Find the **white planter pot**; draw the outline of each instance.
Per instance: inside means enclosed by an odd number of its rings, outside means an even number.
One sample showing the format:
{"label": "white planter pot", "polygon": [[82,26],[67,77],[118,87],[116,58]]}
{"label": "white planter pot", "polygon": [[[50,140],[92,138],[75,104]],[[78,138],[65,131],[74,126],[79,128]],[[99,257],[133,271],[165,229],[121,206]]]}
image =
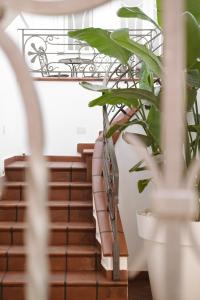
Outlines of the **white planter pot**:
{"label": "white planter pot", "polygon": [[[137,222],[139,235],[144,241],[145,248],[146,252],[148,269],[153,297],[154,300],[200,300],[200,222],[165,222],[157,219],[144,211],[137,213]],[[171,231],[172,236],[168,236]]]}

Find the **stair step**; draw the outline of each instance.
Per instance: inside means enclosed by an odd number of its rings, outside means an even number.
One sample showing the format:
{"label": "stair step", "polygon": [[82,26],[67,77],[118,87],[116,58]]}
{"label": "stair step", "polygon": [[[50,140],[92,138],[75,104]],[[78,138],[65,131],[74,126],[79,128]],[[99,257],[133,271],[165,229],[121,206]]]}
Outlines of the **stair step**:
{"label": "stair step", "polygon": [[[69,245],[67,246],[60,246],[49,247],[48,252],[49,257],[50,269],[52,272],[81,271],[95,271],[97,263],[97,258],[100,254],[98,249],[94,246],[84,246],[80,245],[80,246]],[[0,265],[1,271],[17,272],[21,271],[25,271],[26,263],[26,248],[21,246],[10,246],[12,247],[4,246],[0,246]]]}
{"label": "stair step", "polygon": [[84,150],[93,150],[95,145],[93,144],[95,143],[81,143],[77,144],[77,152],[81,154],[82,154]]}
{"label": "stair step", "polygon": [[[52,223],[49,228],[50,232],[51,232],[50,237],[50,245],[54,246],[75,245],[95,245],[95,227],[94,223],[90,222],[69,222],[67,223]],[[14,245],[19,246],[24,245],[24,234],[26,227],[26,223],[12,222],[0,222],[0,245]]]}
{"label": "stair step", "polygon": [[[52,183],[48,183],[49,193],[49,199],[52,200],[61,200],[65,201],[69,200],[73,201],[74,200],[82,200],[82,201],[86,200],[91,200],[92,198],[92,183],[84,182],[50,182]],[[5,189],[2,198],[2,200],[8,200],[12,199],[17,200],[24,200],[25,198],[25,188],[27,187],[27,183],[23,182],[7,182],[5,185]]]}
{"label": "stair step", "polygon": [[[107,279],[102,275],[98,272],[94,271],[78,271],[80,272],[55,273],[51,274],[49,278],[50,288],[50,293],[49,300],[77,300],[81,299],[88,300],[88,299],[93,300],[99,299],[100,300],[127,300],[128,292],[127,283],[126,281],[114,282]],[[25,273],[13,272],[6,272],[5,274],[1,274],[2,286],[2,299],[5,300],[15,299],[16,300],[25,300],[25,285],[27,282],[27,277]]]}
{"label": "stair step", "polygon": [[[51,201],[47,203],[50,213],[50,218],[51,222],[78,222],[76,221],[84,222],[88,222],[93,220],[93,216],[92,203],[91,201]],[[0,201],[0,221],[23,222],[25,219],[25,215],[28,203],[25,201]]]}
{"label": "stair step", "polygon": [[[13,299],[18,300],[24,300],[26,299],[25,294],[25,286],[27,282],[27,276],[25,273],[11,272],[6,272],[2,277],[1,290],[2,288],[1,295],[3,300],[9,300]],[[65,298],[65,281],[66,281],[64,272],[60,272],[62,273],[54,273],[49,276],[49,284],[50,288],[49,295],[49,300],[64,300]]]}
{"label": "stair step", "polygon": [[[47,168],[49,169],[50,175],[50,176],[49,180],[53,182],[54,181],[63,182],[76,181],[86,181],[86,175],[87,167],[85,162],[47,162]],[[24,182],[25,180],[25,171],[28,166],[28,162],[26,161],[16,161],[6,167],[5,174],[6,172],[6,177],[7,181],[11,182],[20,181]]]}
{"label": "stair step", "polygon": [[[49,170],[49,180],[48,184],[49,194],[48,199],[50,200],[46,204],[50,214],[50,221],[49,228],[50,234],[48,252],[50,274],[49,281],[50,291],[48,300],[78,300],[82,299],[91,300],[127,300],[127,281],[114,282],[107,278],[111,278],[111,272],[105,271],[101,265],[101,254],[96,241],[96,226],[93,217],[91,171],[92,157],[94,145],[88,144],[80,144],[78,148],[82,156],[71,159],[66,157],[49,157],[46,165]],[[27,183],[25,180],[25,173],[29,163],[25,160],[20,160],[12,163],[6,167],[6,180],[5,189],[0,204],[0,300],[25,300],[25,286],[27,282],[26,267],[27,251],[24,238],[27,225],[25,221],[26,210],[30,202],[26,201],[26,193]],[[40,267],[38,264],[38,271]]]}

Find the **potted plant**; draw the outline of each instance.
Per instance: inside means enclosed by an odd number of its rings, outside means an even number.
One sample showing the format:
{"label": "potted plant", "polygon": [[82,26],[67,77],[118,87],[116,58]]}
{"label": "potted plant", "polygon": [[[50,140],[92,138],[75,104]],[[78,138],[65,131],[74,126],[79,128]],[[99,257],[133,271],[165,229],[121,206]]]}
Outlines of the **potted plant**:
{"label": "potted plant", "polygon": [[[193,160],[197,158],[200,145],[200,119],[197,94],[200,84],[200,64],[199,60],[200,54],[200,29],[199,25],[200,17],[200,4],[195,1],[186,1],[187,9],[184,15],[186,21],[187,57],[187,67],[185,71],[187,75],[187,111],[185,115],[186,125],[186,141],[184,145],[184,173],[187,179],[188,186],[178,200],[176,192],[166,194],[158,192],[154,194],[154,202],[160,207],[163,203],[169,215],[175,218],[164,224],[163,219],[157,218],[157,206],[155,205],[152,212],[144,211],[138,214],[138,227],[140,236],[144,239],[147,248],[148,266],[152,287],[153,295],[156,300],[170,299],[195,300],[199,299],[200,287],[198,279],[200,275],[200,254],[198,250],[200,245],[199,233],[200,231],[198,197],[196,193],[191,190],[194,186],[199,194],[199,184],[194,167],[191,167]],[[111,135],[117,130],[122,131],[129,126],[136,124],[141,126],[144,131],[144,135],[135,135],[125,134],[126,141],[133,143],[144,153],[143,158],[146,158],[146,165],[141,161],[133,167],[131,171],[143,171],[149,166],[154,168],[154,174],[158,182],[163,167],[162,154],[162,146],[160,142],[160,115],[162,84],[157,95],[154,84],[161,78],[162,70],[162,63],[159,57],[143,46],[130,40],[127,30],[119,30],[112,33],[93,29],[86,29],[81,32],[73,32],[72,36],[84,40],[105,54],[118,58],[123,63],[128,64],[128,60],[134,52],[143,62],[143,67],[140,73],[139,87],[128,89],[110,89],[106,87],[93,86],[87,83],[81,84],[86,88],[102,92],[102,96],[91,102],[89,106],[111,104],[123,104],[137,107],[138,113],[133,119],[122,125],[118,124],[110,128],[107,134]],[[136,17],[154,22],[137,8],[126,7],[117,13],[123,17]],[[179,214],[188,216],[188,211],[191,218],[190,222],[183,222],[178,219]],[[138,185],[141,192],[147,184],[150,179],[146,179]],[[150,154],[159,158],[157,166],[154,164]],[[149,150],[150,155],[143,147],[144,142]],[[161,19],[159,14],[159,25],[155,24],[158,29],[161,25]],[[160,8],[160,1],[156,0],[159,8]],[[175,197],[178,205],[174,206]],[[102,39],[98,39],[98,33],[100,34]],[[146,100],[148,104],[148,110],[146,110]],[[187,175],[188,168],[192,172]],[[177,240],[173,239],[176,235]]]}

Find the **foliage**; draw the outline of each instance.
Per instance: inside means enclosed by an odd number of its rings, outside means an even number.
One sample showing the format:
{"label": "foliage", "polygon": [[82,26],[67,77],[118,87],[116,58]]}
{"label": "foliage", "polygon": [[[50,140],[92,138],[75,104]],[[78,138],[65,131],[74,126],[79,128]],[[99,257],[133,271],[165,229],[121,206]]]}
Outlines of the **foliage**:
{"label": "foliage", "polygon": [[158,57],[151,51],[141,44],[132,40],[129,36],[129,34],[128,29],[122,29],[114,31],[111,35],[111,37],[116,43],[116,44],[128,50],[133,54],[137,55],[152,71],[153,72],[159,77],[161,76],[161,72],[162,66],[160,61]]}
{"label": "foliage", "polygon": [[140,8],[136,7],[122,7],[117,13],[117,14],[119,17],[132,18],[137,18],[151,22],[153,25],[159,29],[160,29],[159,23],[158,25],[152,18],[151,18],[143,12]]}
{"label": "foliage", "polygon": [[72,31],[68,33],[69,36],[76,39],[87,42],[89,45],[97,49],[99,52],[109,56],[117,58],[123,64],[127,64],[129,59],[132,54],[130,51],[118,45],[112,40],[111,36],[111,32],[109,31],[98,28],[84,28],[86,29],[76,30]]}
{"label": "foliage", "polygon": [[[116,30],[112,33],[98,28],[90,28],[71,32],[70,36],[85,41],[90,45],[94,47],[100,52],[118,59],[122,64],[126,64],[131,78],[131,72],[129,64],[129,59],[134,53],[142,62],[139,74],[139,84],[133,88],[123,89],[110,89],[104,86],[93,85],[88,83],[82,83],[82,86],[90,90],[101,92],[101,96],[89,103],[89,106],[116,105],[122,104],[131,107],[136,107],[137,111],[133,118],[124,124],[115,124],[107,132],[108,137],[112,136],[116,131],[123,131],[129,126],[138,126],[142,128],[143,133],[137,135],[149,149],[154,156],[159,158],[158,162],[161,167],[162,163],[160,136],[160,95],[162,91],[162,63],[161,59],[143,45],[130,39],[128,29],[124,29]],[[187,58],[186,70],[187,78],[187,111],[192,115],[192,119],[187,121],[187,142],[185,146],[185,163],[186,169],[200,149],[200,117],[197,99],[197,92],[200,86],[200,2],[196,0],[186,0],[186,9],[184,16],[186,26]],[[117,13],[119,17],[128,18],[137,18],[151,22],[161,33],[162,21],[162,0],[157,0],[157,23],[153,20],[137,7],[123,7]],[[149,177],[138,181],[138,187],[139,193],[143,191],[151,180]],[[146,170],[145,164],[141,161],[131,168],[130,172],[141,172]],[[160,86],[156,89],[155,82],[159,82]]]}

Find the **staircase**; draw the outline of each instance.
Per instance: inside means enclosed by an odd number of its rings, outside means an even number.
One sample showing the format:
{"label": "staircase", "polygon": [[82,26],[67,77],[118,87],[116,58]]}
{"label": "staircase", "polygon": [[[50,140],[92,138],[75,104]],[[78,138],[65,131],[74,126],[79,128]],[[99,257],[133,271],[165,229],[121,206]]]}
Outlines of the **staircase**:
{"label": "staircase", "polygon": [[[49,200],[48,205],[50,213],[50,230],[51,234],[48,252],[51,273],[50,278],[50,291],[49,300],[55,300],[127,300],[127,280],[123,280],[118,282],[114,282],[101,265],[101,248],[95,237],[96,228],[95,222],[93,218],[91,168],[92,149],[93,145],[79,145],[78,150],[81,156],[73,157],[47,157],[47,165],[50,174],[49,187]],[[26,158],[20,157],[7,166],[5,170],[6,174],[6,187],[0,203],[0,300],[21,300],[26,299],[24,295],[26,280],[26,251],[24,245],[24,231],[26,227],[25,217],[27,205],[24,192],[26,187],[25,176],[25,171],[27,167],[27,163]]]}

